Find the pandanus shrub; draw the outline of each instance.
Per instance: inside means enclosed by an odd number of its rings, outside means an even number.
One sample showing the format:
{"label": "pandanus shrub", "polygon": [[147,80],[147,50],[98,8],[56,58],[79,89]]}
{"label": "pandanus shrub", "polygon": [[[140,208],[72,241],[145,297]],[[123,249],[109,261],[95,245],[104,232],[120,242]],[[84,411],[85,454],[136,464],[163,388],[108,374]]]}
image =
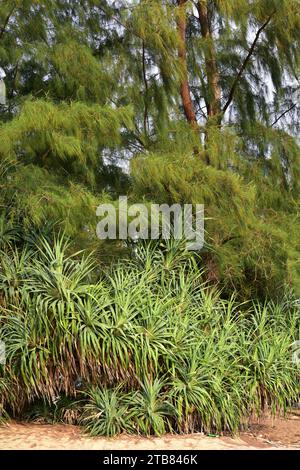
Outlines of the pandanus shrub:
{"label": "pandanus shrub", "polygon": [[198,431],[209,432],[236,431],[246,424],[249,418],[268,409],[275,414],[283,412],[299,398],[300,368],[292,359],[293,343],[300,337],[299,305],[288,295],[279,305],[271,302],[260,305],[237,302],[234,296],[224,299],[218,290],[202,283],[201,260],[194,254],[186,252],[182,243],[176,241],[163,245],[159,242],[138,246],[133,257],[119,261],[112,266],[100,269],[91,256],[72,252],[72,247],[63,235],[51,242],[43,238],[32,244],[12,248],[9,241],[2,248],[0,267],[1,309],[0,314],[0,338],[6,345],[6,362],[0,369],[0,410],[2,419],[7,416],[37,420],[40,413],[49,422],[81,423],[91,435],[112,435],[124,432],[161,435],[167,432],[185,433]]}

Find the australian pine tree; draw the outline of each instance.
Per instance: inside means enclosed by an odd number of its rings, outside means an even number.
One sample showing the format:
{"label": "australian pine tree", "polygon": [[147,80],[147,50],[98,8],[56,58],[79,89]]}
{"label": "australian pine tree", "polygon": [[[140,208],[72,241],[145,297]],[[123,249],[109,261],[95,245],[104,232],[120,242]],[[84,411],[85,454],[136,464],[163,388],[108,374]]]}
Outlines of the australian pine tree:
{"label": "australian pine tree", "polygon": [[[93,25],[88,25],[93,15],[91,6],[88,2],[42,1],[2,1],[0,7],[0,63],[7,90],[7,104],[0,107],[0,149],[2,173],[6,175],[3,180],[1,195],[1,206],[15,222],[38,226],[50,221],[57,222],[69,235],[80,238],[85,232],[94,234],[95,222],[95,209],[102,200],[108,200],[117,192],[120,185],[126,184],[126,177],[110,156],[116,148],[120,147],[124,130],[132,127],[132,111],[129,105],[114,105],[114,65],[109,57],[101,54],[102,37],[109,41],[100,19],[97,25],[97,39],[94,39]],[[108,162],[104,166],[105,150]]]}

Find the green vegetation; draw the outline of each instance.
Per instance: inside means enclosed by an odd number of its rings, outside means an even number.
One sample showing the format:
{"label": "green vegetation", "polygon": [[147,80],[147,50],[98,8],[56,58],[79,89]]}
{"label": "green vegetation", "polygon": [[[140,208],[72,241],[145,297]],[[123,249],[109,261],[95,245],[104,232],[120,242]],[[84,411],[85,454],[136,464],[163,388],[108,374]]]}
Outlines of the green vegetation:
{"label": "green vegetation", "polygon": [[[119,0],[2,0],[0,7],[0,80],[4,75],[0,108],[0,339],[6,342],[7,362],[0,370],[0,420],[14,417],[80,423],[91,433],[112,435],[122,431],[149,434],[203,430],[207,432],[236,431],[252,416],[268,408],[278,414],[299,399],[299,368],[291,360],[293,342],[299,338],[300,250],[299,185],[300,163],[299,129],[300,105],[300,2],[296,0]],[[116,203],[120,195],[128,195],[129,202],[205,204],[205,247],[198,253],[188,253],[174,242],[139,243],[135,254],[128,245],[100,240],[96,238],[96,207],[103,202]]]}
{"label": "green vegetation", "polygon": [[[0,8],[0,68],[6,74],[7,106],[0,105],[0,160],[11,168],[1,183],[0,204],[18,224],[41,229],[45,223],[54,222],[77,242],[78,248],[89,247],[107,258],[107,249],[91,236],[95,229],[95,208],[102,202],[115,200],[119,194],[127,194],[133,202],[138,202],[205,203],[207,222],[206,247],[202,257],[210,280],[224,288],[229,296],[235,288],[241,299],[282,297],[286,284],[300,293],[299,242],[299,103],[300,25],[298,0],[139,0],[114,2],[107,0],[62,1],[30,0],[20,2],[4,0]],[[130,160],[130,173],[123,170]],[[118,257],[121,247],[114,247]]]}
{"label": "green vegetation", "polygon": [[203,431],[207,432],[236,431],[253,415],[269,409],[274,413],[284,412],[299,396],[300,370],[292,361],[292,344],[299,336],[299,306],[288,296],[279,304],[251,305],[239,304],[233,297],[225,301],[216,290],[209,289],[203,284],[197,258],[176,242],[164,247],[158,243],[138,248],[135,258],[118,262],[113,268],[97,270],[91,256],[69,255],[69,244],[61,237],[50,243],[44,238],[31,248],[26,244],[20,252],[7,245],[1,253],[1,270],[0,285],[3,303],[0,327],[0,338],[6,342],[7,364],[2,370],[5,387],[2,392],[2,406],[13,417],[27,416],[32,419],[44,417],[46,421],[79,422],[93,435],[113,435],[122,431],[158,435],[168,431],[181,432]]}

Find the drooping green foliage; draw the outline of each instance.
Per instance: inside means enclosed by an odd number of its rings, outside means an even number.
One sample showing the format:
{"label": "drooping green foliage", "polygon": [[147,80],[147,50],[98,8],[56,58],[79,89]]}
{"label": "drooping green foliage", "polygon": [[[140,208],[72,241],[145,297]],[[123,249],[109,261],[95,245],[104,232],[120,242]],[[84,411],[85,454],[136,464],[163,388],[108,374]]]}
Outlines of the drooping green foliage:
{"label": "drooping green foliage", "polygon": [[132,110],[130,106],[115,106],[110,99],[113,87],[108,68],[96,58],[88,44],[88,38],[76,28],[76,13],[80,14],[80,5],[74,6],[75,10],[64,2],[37,1],[33,2],[5,2],[1,5],[0,14],[2,28],[0,39],[1,60],[0,65],[5,73],[8,92],[8,106],[0,107],[0,143],[1,165],[5,174],[1,197],[3,210],[15,221],[38,227],[49,221],[60,224],[69,235],[82,240],[90,237],[89,233],[94,232],[95,210],[98,204],[110,198],[108,192],[120,191],[121,182],[126,183],[126,178],[112,162],[105,164],[105,153],[122,146],[122,132],[132,128]]}
{"label": "drooping green foliage", "polygon": [[[145,193],[148,199],[162,204],[166,202],[170,204],[177,203],[183,204],[204,202],[205,206],[206,243],[201,253],[203,266],[208,264],[210,268],[209,275],[211,280],[220,281],[229,293],[234,287],[246,298],[253,296],[276,295],[276,289],[289,280],[299,287],[299,258],[297,248],[298,244],[299,222],[297,215],[297,203],[292,198],[289,203],[283,200],[277,202],[277,212],[272,207],[264,205],[264,196],[272,197],[273,188],[265,183],[265,189],[270,192],[261,194],[253,181],[244,180],[236,173],[217,169],[212,166],[207,168],[204,163],[196,159],[190,153],[174,153],[169,154],[151,154],[149,159],[138,158],[133,160],[132,165],[133,184],[136,197],[142,198]],[[185,171],[177,171],[181,167]]]}
{"label": "drooping green foliage", "polygon": [[213,291],[203,284],[195,256],[185,250],[178,240],[162,248],[158,243],[138,247],[134,259],[121,261],[114,268],[98,271],[92,258],[70,253],[68,242],[62,236],[51,244],[43,238],[30,248],[28,244],[20,252],[5,243],[1,253],[0,286],[2,294],[1,304],[0,339],[6,343],[6,365],[1,367],[1,406],[12,416],[26,415],[32,419],[45,416],[45,420],[82,423],[92,435],[114,435],[123,431],[159,435],[171,430],[177,432],[238,430],[253,414],[258,414],[267,409],[275,414],[285,410],[299,395],[299,368],[291,359],[293,343],[299,336],[299,307],[292,297],[283,299],[280,304],[244,305],[237,303],[235,299],[223,300],[217,290]]}
{"label": "drooping green foliage", "polygon": [[[253,1],[185,0],[83,1],[43,0],[20,2],[4,0],[0,8],[0,66],[5,75],[7,106],[0,106],[0,157],[18,164],[3,192],[13,197],[9,205],[10,216],[38,225],[50,220],[64,226],[69,234],[83,240],[82,227],[89,226],[89,240],[96,224],[94,215],[96,204],[120,194],[130,194],[135,203],[145,198],[149,203],[158,201],[205,203],[207,218],[207,242],[203,260],[211,279],[226,286],[227,291],[237,287],[242,296],[256,295],[264,297],[279,292],[287,283],[299,291],[299,147],[297,138],[299,115],[299,4],[297,0],[257,0]],[[131,157],[133,162],[130,176],[125,172]]]}

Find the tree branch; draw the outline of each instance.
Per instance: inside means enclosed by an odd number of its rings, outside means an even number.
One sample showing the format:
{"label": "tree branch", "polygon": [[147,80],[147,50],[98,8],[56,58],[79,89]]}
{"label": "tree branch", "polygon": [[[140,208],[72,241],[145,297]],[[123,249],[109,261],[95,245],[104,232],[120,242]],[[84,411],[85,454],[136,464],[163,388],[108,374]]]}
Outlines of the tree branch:
{"label": "tree branch", "polygon": [[268,18],[264,24],[259,28],[257,32],[253,42],[246,57],[245,58],[239,71],[234,81],[230,91],[228,99],[223,109],[222,113],[225,114],[225,113],[232,102],[237,86],[254,52],[257,43],[259,39],[262,32],[263,32],[270,22],[272,18],[275,13],[275,10]]}
{"label": "tree branch", "polygon": [[296,106],[295,102],[293,105],[292,105],[279,116],[271,125],[271,127],[273,127],[278,123],[280,119],[284,117],[287,113],[293,110]]}

